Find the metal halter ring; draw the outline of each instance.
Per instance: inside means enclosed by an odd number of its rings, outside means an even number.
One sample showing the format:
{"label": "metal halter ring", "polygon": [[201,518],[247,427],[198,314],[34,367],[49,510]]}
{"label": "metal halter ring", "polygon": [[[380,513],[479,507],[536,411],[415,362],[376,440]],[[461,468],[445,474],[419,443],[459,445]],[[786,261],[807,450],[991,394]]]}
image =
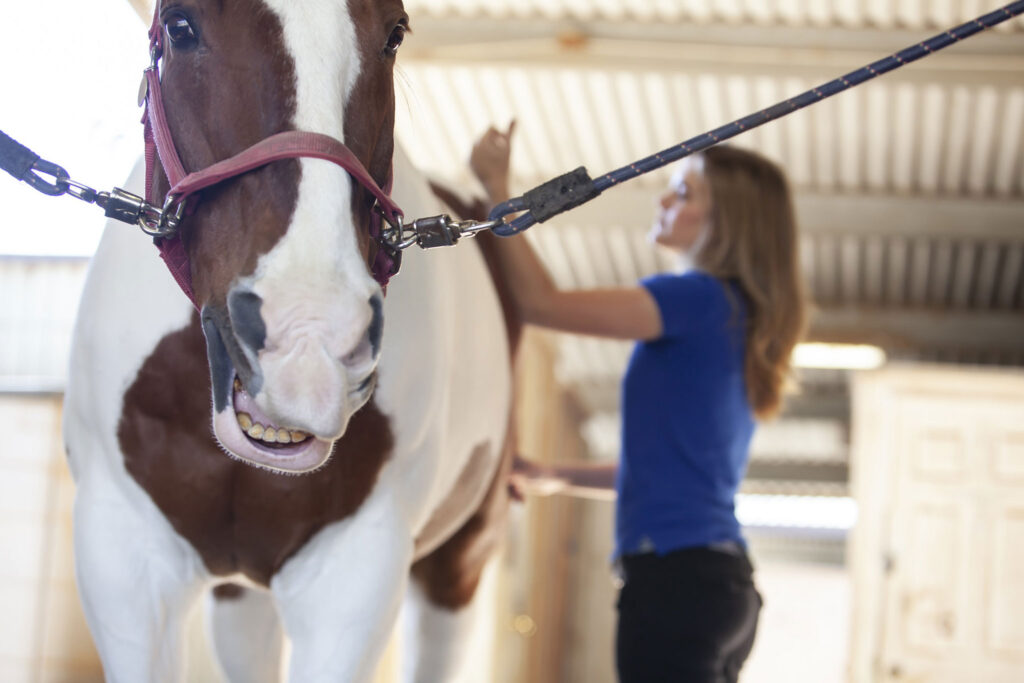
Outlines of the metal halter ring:
{"label": "metal halter ring", "polygon": [[[145,234],[155,237],[170,237],[176,234],[182,217],[184,213],[185,201],[179,199],[174,195],[170,194],[166,197],[162,211],[144,211],[140,214],[138,224]],[[177,202],[173,215],[169,209]],[[151,209],[156,209],[150,206]]]}
{"label": "metal halter ring", "polygon": [[384,210],[379,201],[375,200],[371,211],[376,212],[387,226],[382,231],[379,238],[380,242],[393,250],[400,251],[415,243],[415,232],[405,228],[402,214],[397,214],[393,217],[389,216]]}

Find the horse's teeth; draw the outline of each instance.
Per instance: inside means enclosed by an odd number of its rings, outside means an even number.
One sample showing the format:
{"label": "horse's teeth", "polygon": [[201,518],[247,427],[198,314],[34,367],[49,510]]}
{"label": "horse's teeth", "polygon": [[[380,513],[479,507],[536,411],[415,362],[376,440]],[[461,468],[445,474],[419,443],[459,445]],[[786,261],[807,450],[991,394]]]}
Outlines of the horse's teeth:
{"label": "horse's teeth", "polygon": [[242,391],[242,385],[239,379],[235,377],[234,381],[233,386],[236,391]]}
{"label": "horse's teeth", "polygon": [[237,421],[244,432],[254,439],[270,443],[288,444],[293,443],[299,443],[307,439],[310,435],[301,431],[282,428],[266,427],[258,422],[254,422],[248,413],[241,412],[236,414]]}

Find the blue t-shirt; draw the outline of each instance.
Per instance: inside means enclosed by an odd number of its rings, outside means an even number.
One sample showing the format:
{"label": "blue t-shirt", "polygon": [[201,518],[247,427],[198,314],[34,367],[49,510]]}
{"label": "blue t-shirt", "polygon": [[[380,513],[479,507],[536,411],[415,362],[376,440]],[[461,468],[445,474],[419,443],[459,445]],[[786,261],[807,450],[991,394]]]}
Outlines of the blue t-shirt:
{"label": "blue t-shirt", "polygon": [[654,551],[660,555],[676,549],[729,541],[744,543],[735,514],[734,498],[747,466],[749,445],[755,426],[744,379],[744,339],[745,307],[739,287],[727,285],[704,272],[690,271],[683,274],[659,274],[641,281],[656,300],[664,327],[661,339],[636,343],[623,382],[623,420],[621,460],[617,476],[616,541],[615,555]]}

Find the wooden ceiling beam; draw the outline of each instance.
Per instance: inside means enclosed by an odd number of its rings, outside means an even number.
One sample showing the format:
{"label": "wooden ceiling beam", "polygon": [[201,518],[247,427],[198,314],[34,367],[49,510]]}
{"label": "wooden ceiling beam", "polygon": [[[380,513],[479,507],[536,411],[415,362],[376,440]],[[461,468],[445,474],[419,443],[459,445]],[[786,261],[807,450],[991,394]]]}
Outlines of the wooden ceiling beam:
{"label": "wooden ceiling beam", "polygon": [[[935,32],[860,30],[820,27],[794,27],[739,25],[662,24],[550,21],[505,19],[413,18],[414,31],[402,50],[402,59],[444,64],[451,63],[502,66],[584,67],[594,69],[630,70],[657,73],[692,73],[742,75],[789,76],[825,80],[865,65],[932,36]],[[970,84],[1019,85],[1024,71],[1024,45],[1019,32],[987,32],[885,76],[887,80],[914,82],[960,82]]]}
{"label": "wooden ceiling beam", "polygon": [[[1024,200],[957,198],[921,196],[827,194],[797,191],[794,197],[800,230],[806,235],[892,236],[966,239],[980,242],[989,241],[1024,242],[1024,231],[1020,228],[1024,215]],[[553,226],[572,224],[596,230],[624,227],[646,232],[654,213],[654,201],[660,189],[641,184],[626,184],[609,190],[596,199],[550,221]],[[516,190],[533,186],[519,179]],[[589,169],[592,174],[610,169]],[[532,230],[546,230],[543,225]]]}
{"label": "wooden ceiling beam", "polygon": [[[836,343],[878,345],[895,358],[912,359],[944,357],[957,358],[986,358],[993,362],[1006,358],[1017,359],[1013,364],[1024,364],[1024,319],[1019,314],[962,310],[880,309],[862,306],[822,309],[814,312],[806,340]],[[559,372],[559,381],[572,388],[584,409],[591,413],[617,410],[621,378],[626,363],[619,363],[605,367],[593,364],[570,373]],[[566,353],[571,348],[559,343],[560,354]],[[622,342],[624,348],[629,346],[629,342]]]}
{"label": "wooden ceiling beam", "polygon": [[975,354],[1024,356],[1024,317],[1012,312],[975,312],[967,310],[930,310],[882,309],[861,306],[817,310],[812,318],[808,337],[810,341],[875,344],[892,353],[913,355],[928,354]]}

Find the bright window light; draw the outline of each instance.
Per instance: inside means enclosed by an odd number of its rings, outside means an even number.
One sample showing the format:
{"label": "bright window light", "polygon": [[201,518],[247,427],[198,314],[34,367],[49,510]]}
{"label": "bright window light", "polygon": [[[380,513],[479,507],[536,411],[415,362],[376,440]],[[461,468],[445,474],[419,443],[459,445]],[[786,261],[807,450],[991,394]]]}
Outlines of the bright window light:
{"label": "bright window light", "polygon": [[861,370],[874,369],[882,366],[886,360],[886,353],[880,348],[872,345],[852,344],[805,343],[797,345],[793,353],[792,360],[794,366],[804,368],[841,369]]}
{"label": "bright window light", "polygon": [[[75,0],[4,2],[5,37],[0,42],[0,128],[8,135],[45,159],[65,168],[73,179],[103,192],[122,185],[143,150],[141,112],[136,103],[139,83],[149,60],[147,27],[126,0],[98,3]],[[101,209],[69,197],[48,197],[0,171],[0,254],[85,256],[93,253],[106,220]]]}
{"label": "bright window light", "polygon": [[745,526],[777,528],[799,528],[848,531],[854,527],[857,519],[857,503],[850,497],[796,496],[752,494],[737,494],[736,499],[736,515],[741,524]]}

